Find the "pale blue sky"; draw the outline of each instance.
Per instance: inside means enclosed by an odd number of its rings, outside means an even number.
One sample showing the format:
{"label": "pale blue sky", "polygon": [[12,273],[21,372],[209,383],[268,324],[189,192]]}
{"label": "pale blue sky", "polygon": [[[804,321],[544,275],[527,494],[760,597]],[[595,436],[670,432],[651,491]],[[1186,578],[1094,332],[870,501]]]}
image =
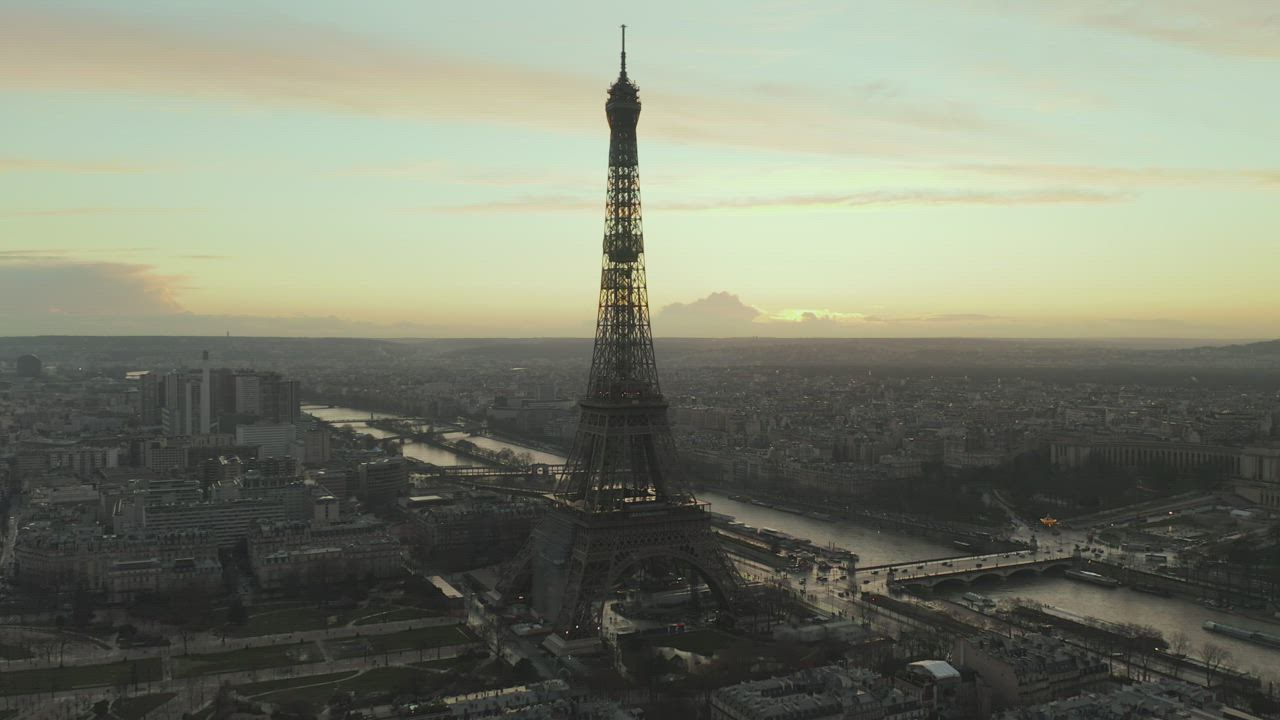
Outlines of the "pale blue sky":
{"label": "pale blue sky", "polygon": [[0,9],[0,332],[207,332],[386,335],[589,335],[594,317],[607,146],[603,91],[617,74],[617,23],[629,23],[629,72],[641,88],[640,152],[651,292],[657,334],[714,335],[1271,337],[1277,327],[1280,205],[1280,9],[1264,0],[1171,0],[1155,3],[1013,1],[524,3],[352,2],[8,2]]}

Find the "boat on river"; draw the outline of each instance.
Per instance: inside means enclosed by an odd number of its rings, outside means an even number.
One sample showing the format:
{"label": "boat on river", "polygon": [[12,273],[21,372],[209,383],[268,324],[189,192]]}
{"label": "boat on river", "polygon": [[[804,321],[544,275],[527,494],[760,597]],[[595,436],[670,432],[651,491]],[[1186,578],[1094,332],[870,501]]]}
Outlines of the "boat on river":
{"label": "boat on river", "polygon": [[966,592],[960,597],[963,601],[976,609],[985,609],[994,608],[997,603],[989,597],[973,592]]}
{"label": "boat on river", "polygon": [[1204,622],[1202,627],[1208,631],[1274,648],[1280,649],[1280,635],[1275,635],[1270,633],[1232,626],[1210,620]]}
{"label": "boat on river", "polygon": [[1108,588],[1115,588],[1121,585],[1120,581],[1110,577],[1093,572],[1084,570],[1071,569],[1064,572],[1064,577]]}

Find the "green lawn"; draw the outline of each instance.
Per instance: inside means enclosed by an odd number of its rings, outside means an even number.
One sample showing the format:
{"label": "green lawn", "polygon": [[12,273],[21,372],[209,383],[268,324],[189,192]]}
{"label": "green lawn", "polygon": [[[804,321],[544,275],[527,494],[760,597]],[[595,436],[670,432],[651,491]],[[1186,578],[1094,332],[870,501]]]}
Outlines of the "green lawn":
{"label": "green lawn", "polygon": [[161,679],[161,662],[157,657],[98,665],[74,666],[5,672],[0,680],[0,695],[16,695],[40,692],[58,691],[86,687],[115,686],[123,682],[134,684]]}
{"label": "green lawn", "polygon": [[31,658],[35,656],[25,648],[18,646],[4,644],[0,643],[0,660],[18,660]]}
{"label": "green lawn", "polygon": [[141,720],[150,712],[162,706],[177,695],[175,693],[160,693],[119,699],[112,704],[110,712],[122,720]]}
{"label": "green lawn", "polygon": [[346,659],[368,655],[373,651],[365,637],[340,640],[325,641],[325,647],[330,657],[334,659]]}
{"label": "green lawn", "polygon": [[19,709],[0,709],[0,720],[6,720],[11,717],[16,715],[19,713]]}
{"label": "green lawn", "polygon": [[368,670],[353,678],[315,686],[281,690],[253,698],[261,702],[281,703],[296,700],[302,700],[319,705],[325,705],[336,691],[346,691],[358,696],[371,693],[385,693],[396,694],[416,692],[428,688],[432,679],[430,673],[412,667],[382,667]]}
{"label": "green lawn", "polygon": [[233,687],[238,693],[247,697],[275,691],[293,688],[299,686],[321,683],[332,683],[349,678],[357,672],[351,671],[300,676],[282,679],[252,683],[237,686]]}
{"label": "green lawn", "polygon": [[439,613],[427,609],[412,607],[403,607],[388,610],[384,609],[374,614],[355,620],[354,625],[361,626],[439,616]]}
{"label": "green lawn", "polygon": [[367,638],[370,648],[376,653],[416,649],[424,649],[468,643],[476,640],[475,635],[462,624],[420,628],[382,635],[371,636]]}
{"label": "green lawn", "polygon": [[230,637],[252,637],[340,627],[369,616],[396,610],[393,606],[375,605],[367,608],[340,609],[329,607],[303,606],[275,607],[252,613],[246,623],[241,626],[229,625],[226,634]]}
{"label": "green lawn", "polygon": [[413,629],[381,635],[374,635],[326,641],[325,646],[330,656],[336,659],[344,659],[404,650],[429,650],[435,648],[471,642],[476,639],[473,633],[462,624]]}
{"label": "green lawn", "polygon": [[420,668],[428,670],[445,671],[461,666],[467,663],[474,662],[474,658],[460,657],[455,657],[409,663],[410,667]]}
{"label": "green lawn", "polygon": [[300,643],[298,644],[254,647],[220,653],[178,656],[173,659],[175,677],[188,677],[211,674],[267,668],[319,662],[323,659],[319,649],[312,643]]}

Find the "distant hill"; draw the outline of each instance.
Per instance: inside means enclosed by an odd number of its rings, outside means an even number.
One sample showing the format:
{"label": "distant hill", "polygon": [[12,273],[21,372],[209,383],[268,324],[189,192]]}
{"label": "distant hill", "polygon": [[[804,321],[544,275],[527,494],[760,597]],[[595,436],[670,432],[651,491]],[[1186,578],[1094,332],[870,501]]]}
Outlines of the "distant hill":
{"label": "distant hill", "polygon": [[1280,339],[1243,344],[1198,348],[1194,350],[1209,353],[1214,353],[1223,355],[1266,356],[1275,356],[1280,357]]}

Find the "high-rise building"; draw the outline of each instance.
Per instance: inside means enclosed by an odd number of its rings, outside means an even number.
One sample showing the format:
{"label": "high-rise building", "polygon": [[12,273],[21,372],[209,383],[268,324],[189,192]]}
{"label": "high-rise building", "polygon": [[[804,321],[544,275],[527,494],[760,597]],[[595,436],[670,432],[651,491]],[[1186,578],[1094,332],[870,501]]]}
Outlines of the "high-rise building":
{"label": "high-rise building", "polygon": [[395,502],[398,497],[407,494],[409,485],[408,465],[403,458],[388,458],[371,462],[361,463],[359,468],[356,494],[361,501],[370,505],[387,505]]}
{"label": "high-rise building", "polygon": [[140,399],[140,409],[142,425],[146,427],[153,427],[161,424],[161,411],[163,406],[164,390],[164,376],[159,373],[153,371],[144,373],[138,376]]}
{"label": "high-rise building", "polygon": [[[300,402],[300,384],[295,380],[284,379],[278,373],[208,367],[206,359],[199,370],[175,370],[152,379],[144,374],[142,411],[144,424],[160,424],[166,435],[190,435],[214,432],[234,432],[238,425],[259,423],[278,424],[295,424],[301,419]],[[148,383],[155,383],[154,391],[148,389]]]}

